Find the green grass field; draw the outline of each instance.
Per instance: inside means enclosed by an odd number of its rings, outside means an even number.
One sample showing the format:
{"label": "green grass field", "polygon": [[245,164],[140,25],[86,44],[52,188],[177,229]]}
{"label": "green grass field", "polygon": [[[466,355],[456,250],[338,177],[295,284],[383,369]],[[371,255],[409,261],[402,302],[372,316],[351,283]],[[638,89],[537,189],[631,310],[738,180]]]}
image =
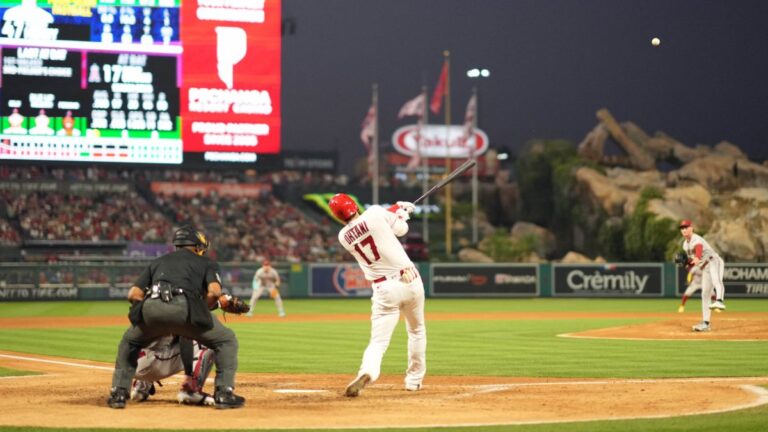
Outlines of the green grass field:
{"label": "green grass field", "polygon": [[[767,376],[768,372],[768,345],[764,342],[718,341],[631,341],[558,338],[558,334],[651,321],[658,318],[588,318],[547,320],[428,320],[428,375],[481,375],[535,377],[632,378]],[[311,322],[230,322],[240,341],[240,371],[264,373],[315,373],[354,374],[368,340],[369,322],[328,320]],[[0,329],[0,349],[4,350],[112,362],[124,326],[65,329]],[[427,299],[427,313],[542,312],[675,312],[677,305],[676,299],[630,300],[596,299]],[[614,431],[683,431],[749,431],[768,430],[768,406],[730,413],[651,420],[617,421],[475,428],[484,431]],[[47,302],[43,303],[0,303],[0,317],[126,315],[126,302]],[[369,313],[369,300],[287,300],[286,309],[289,315],[308,314]],[[400,375],[404,367],[406,336],[401,322],[383,362],[382,373]],[[728,301],[728,312],[768,312],[768,300],[733,300]],[[690,300],[686,316],[694,324],[698,319],[699,302]],[[275,315],[274,304],[270,301],[259,302],[258,315]],[[53,429],[4,428],[0,431]],[[0,376],[15,373],[0,368]],[[71,432],[96,429],[66,429]],[[440,428],[449,431],[470,429]]]}

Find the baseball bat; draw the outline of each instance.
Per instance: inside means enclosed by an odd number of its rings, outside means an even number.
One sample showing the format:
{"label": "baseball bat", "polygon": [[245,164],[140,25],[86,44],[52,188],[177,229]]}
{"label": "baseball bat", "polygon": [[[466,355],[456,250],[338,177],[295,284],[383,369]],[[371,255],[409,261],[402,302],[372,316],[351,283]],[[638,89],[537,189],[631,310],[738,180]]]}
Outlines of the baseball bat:
{"label": "baseball bat", "polygon": [[476,161],[472,159],[469,159],[450,173],[449,175],[433,186],[427,191],[415,200],[412,203],[417,204],[421,201],[432,195],[439,190],[459,176],[471,168],[476,165]]}

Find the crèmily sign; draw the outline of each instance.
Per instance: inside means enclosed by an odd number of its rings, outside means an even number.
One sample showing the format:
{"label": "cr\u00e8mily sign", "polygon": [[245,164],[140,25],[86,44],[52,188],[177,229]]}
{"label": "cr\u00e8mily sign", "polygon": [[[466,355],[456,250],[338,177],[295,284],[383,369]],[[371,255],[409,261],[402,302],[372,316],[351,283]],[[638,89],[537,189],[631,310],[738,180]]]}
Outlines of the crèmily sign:
{"label": "cr\u00e8mily sign", "polygon": [[646,297],[650,296],[657,297],[662,297],[663,269],[663,264],[644,264],[630,263],[628,264],[585,264],[577,265],[555,264],[552,268],[552,273],[554,291],[552,295],[559,296],[606,297]]}

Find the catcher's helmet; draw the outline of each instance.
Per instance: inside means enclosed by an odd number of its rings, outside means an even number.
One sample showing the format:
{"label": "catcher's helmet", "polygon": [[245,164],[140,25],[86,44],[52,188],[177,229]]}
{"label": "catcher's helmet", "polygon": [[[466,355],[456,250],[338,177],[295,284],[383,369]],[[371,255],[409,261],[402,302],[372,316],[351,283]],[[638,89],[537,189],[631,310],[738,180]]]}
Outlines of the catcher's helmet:
{"label": "catcher's helmet", "polygon": [[203,255],[208,250],[210,243],[206,237],[205,234],[200,231],[196,230],[190,226],[182,226],[174,232],[173,245],[178,246],[194,246],[198,249],[198,254]]}
{"label": "catcher's helmet", "polygon": [[345,222],[352,218],[356,214],[358,213],[358,207],[354,200],[347,195],[342,193],[338,193],[331,198],[328,204],[334,215]]}

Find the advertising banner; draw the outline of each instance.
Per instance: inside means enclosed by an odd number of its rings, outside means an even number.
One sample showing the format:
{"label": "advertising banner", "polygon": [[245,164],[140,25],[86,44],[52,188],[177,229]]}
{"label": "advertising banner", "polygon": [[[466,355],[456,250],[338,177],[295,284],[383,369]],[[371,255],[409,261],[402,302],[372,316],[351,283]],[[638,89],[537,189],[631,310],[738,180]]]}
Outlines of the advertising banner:
{"label": "advertising banner", "polygon": [[661,264],[623,263],[621,264],[553,264],[552,269],[553,296],[588,297],[661,297],[663,293],[664,270]]}
{"label": "advertising banner", "polygon": [[400,153],[411,156],[417,153],[420,146],[422,156],[430,158],[467,158],[473,155],[481,155],[489,149],[489,140],[487,135],[484,131],[475,128],[472,137],[465,137],[465,127],[461,125],[425,125],[420,128],[417,124],[400,127],[393,135],[392,140],[394,148]]}
{"label": "advertising banner", "polygon": [[191,0],[183,2],[181,28],[185,54],[182,59],[183,79],[181,99],[185,151],[213,153],[223,152],[276,153],[280,152],[281,34],[281,4],[280,0],[224,1]]}
{"label": "advertising banner", "polygon": [[0,301],[12,301],[17,300],[30,301],[41,300],[39,301],[54,300],[76,300],[78,297],[78,288],[70,287],[63,288],[22,288],[0,287]]}
{"label": "advertising banner", "polygon": [[372,293],[371,283],[366,280],[362,271],[357,264],[351,263],[339,263],[337,264],[316,264],[310,265],[310,271],[309,282],[310,286],[309,295],[312,297],[370,297]]}
{"label": "advertising banner", "polygon": [[192,197],[200,194],[207,195],[214,191],[218,196],[236,197],[242,197],[259,198],[270,193],[272,188],[271,184],[247,183],[236,184],[222,183],[179,182],[151,182],[151,188],[152,192],[157,195],[175,195]]}
{"label": "advertising banner", "polygon": [[49,192],[78,195],[91,195],[103,193],[126,193],[134,189],[132,184],[119,182],[101,182],[97,183],[75,182],[64,182],[52,180],[38,180],[34,181],[30,180],[20,181],[11,180],[9,181],[0,181],[0,190],[5,190],[15,192],[29,193],[36,192]]}
{"label": "advertising banner", "polygon": [[431,282],[430,291],[432,296],[475,297],[490,296],[494,297],[535,296],[539,294],[539,284],[538,265],[534,264],[432,264],[431,269]]}
{"label": "advertising banner", "polygon": [[[732,297],[753,298],[755,297],[764,298],[768,297],[768,264],[760,263],[726,263],[723,278],[726,299]],[[681,297],[687,288],[686,281],[687,271],[684,269],[677,268],[677,295]],[[695,296],[701,295],[698,292]]]}

